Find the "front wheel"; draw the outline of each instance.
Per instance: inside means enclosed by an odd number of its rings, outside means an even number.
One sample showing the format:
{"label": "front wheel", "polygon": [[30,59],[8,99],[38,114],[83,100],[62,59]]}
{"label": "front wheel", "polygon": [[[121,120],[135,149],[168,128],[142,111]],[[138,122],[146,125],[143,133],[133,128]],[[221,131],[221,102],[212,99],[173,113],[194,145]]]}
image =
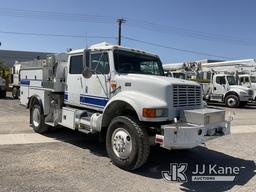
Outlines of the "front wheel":
{"label": "front wheel", "polygon": [[45,125],[44,121],[44,117],[43,110],[41,106],[37,104],[34,104],[31,109],[30,112],[31,123],[33,128],[36,133],[44,133],[48,131],[48,127],[49,126]]}
{"label": "front wheel", "polygon": [[146,161],[149,155],[150,149],[148,135],[144,127],[140,126],[137,121],[133,118],[128,117],[124,116],[120,116],[113,119],[110,124],[107,131],[106,140],[106,148],[109,156],[114,164],[122,169],[127,170],[133,170],[138,168],[142,166]]}
{"label": "front wheel", "polygon": [[225,104],[227,107],[234,108],[239,107],[240,103],[240,102],[239,98],[235,95],[228,95],[225,99]]}

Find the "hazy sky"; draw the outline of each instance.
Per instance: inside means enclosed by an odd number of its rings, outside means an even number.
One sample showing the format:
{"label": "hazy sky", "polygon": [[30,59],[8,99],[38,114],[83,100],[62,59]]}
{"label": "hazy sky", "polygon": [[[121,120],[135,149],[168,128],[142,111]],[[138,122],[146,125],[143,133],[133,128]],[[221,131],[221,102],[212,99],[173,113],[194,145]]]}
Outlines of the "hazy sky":
{"label": "hazy sky", "polygon": [[[116,43],[117,27],[115,20],[119,17],[124,17],[127,21],[123,26],[123,36],[142,41],[140,42],[133,41],[126,39],[121,40],[124,46],[138,48],[158,54],[162,59],[163,63],[168,63],[192,60],[205,59],[221,59],[216,56],[238,59],[251,58],[256,58],[256,27],[255,23],[256,15],[256,1],[251,0],[160,0],[156,1],[150,0],[109,0],[107,1],[93,0],[9,0],[0,0],[0,40],[2,44],[0,49],[23,50],[54,52],[62,52],[69,48],[82,48],[86,47],[86,38],[77,36],[105,36],[114,38],[87,38],[88,45],[95,43],[105,41],[112,43]],[[54,34],[57,36],[22,35],[13,33]],[[185,51],[200,52],[207,53],[211,55],[201,55],[198,53],[190,53]],[[75,36],[76,37],[64,37],[59,35]],[[145,44],[145,42],[153,43],[155,45]],[[173,48],[185,50],[184,52]]]}

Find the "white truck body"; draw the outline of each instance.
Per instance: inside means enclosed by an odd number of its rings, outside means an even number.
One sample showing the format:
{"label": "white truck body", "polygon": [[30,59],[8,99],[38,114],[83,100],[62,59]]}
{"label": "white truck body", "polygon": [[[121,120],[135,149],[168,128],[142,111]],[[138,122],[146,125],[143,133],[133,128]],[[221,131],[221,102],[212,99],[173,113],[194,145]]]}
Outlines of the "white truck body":
{"label": "white truck body", "polygon": [[54,126],[61,125],[68,128],[86,133],[102,133],[106,139],[106,147],[109,155],[115,165],[128,170],[135,169],[141,166],[147,159],[150,145],[158,144],[162,147],[169,149],[182,149],[195,147],[211,139],[230,134],[230,121],[225,119],[225,110],[208,108],[202,104],[201,89],[199,84],[195,82],[165,77],[160,60],[158,56],[142,51],[101,43],[86,49],[72,51],[67,54],[60,54],[49,57],[45,65],[40,68],[28,68],[20,70],[21,90],[20,103],[30,108],[30,123],[36,132],[42,132],[47,131],[43,124]]}

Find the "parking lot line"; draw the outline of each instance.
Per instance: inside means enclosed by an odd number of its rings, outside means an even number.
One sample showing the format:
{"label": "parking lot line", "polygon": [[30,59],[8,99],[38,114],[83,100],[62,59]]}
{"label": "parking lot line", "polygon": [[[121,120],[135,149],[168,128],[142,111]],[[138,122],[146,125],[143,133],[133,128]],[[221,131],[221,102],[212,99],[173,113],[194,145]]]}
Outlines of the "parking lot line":
{"label": "parking lot line", "polygon": [[25,134],[1,134],[0,137],[0,145],[4,145],[21,144],[26,144],[43,143],[59,142],[61,141],[51,138],[35,133],[27,133]]}

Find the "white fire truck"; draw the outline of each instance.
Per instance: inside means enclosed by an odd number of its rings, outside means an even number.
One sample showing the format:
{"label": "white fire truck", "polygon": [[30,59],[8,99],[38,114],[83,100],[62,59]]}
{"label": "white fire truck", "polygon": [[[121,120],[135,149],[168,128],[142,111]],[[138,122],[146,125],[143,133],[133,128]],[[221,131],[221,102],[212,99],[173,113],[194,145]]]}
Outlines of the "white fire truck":
{"label": "white fire truck", "polygon": [[105,139],[107,152],[113,163],[124,170],[133,170],[143,165],[147,159],[152,145],[157,145],[169,149],[181,149],[192,148],[204,143],[208,140],[230,134],[230,121],[225,119],[225,111],[220,109],[208,108],[202,103],[201,88],[199,84],[194,82],[165,77],[161,62],[158,56],[147,52],[104,43],[92,45],[89,49],[74,50],[66,54],[59,54],[48,56],[47,61],[40,67],[21,69],[20,74],[21,95],[19,101],[30,109],[30,122],[35,132],[43,133],[49,130],[49,126],[55,127],[59,125],[88,134],[98,132]]}

